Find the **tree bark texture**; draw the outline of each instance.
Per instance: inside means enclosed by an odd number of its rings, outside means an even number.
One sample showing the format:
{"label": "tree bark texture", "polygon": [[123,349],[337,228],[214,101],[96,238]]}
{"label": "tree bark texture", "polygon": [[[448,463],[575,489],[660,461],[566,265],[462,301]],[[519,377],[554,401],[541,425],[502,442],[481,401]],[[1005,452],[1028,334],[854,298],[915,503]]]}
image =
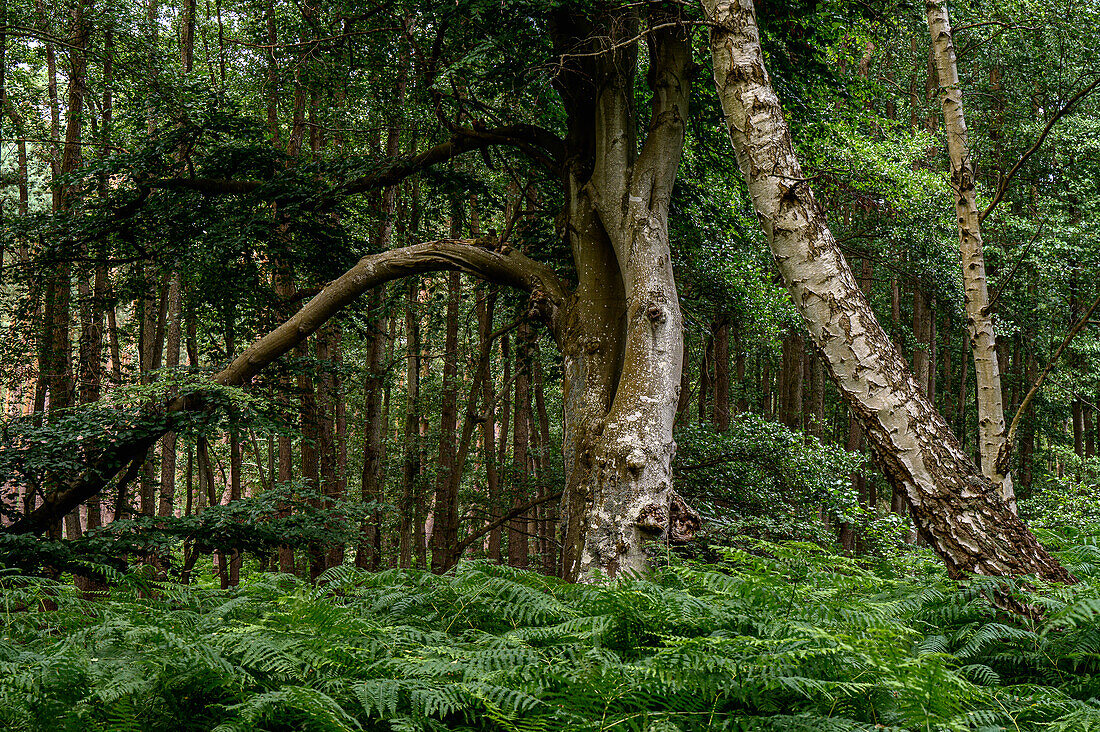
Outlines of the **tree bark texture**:
{"label": "tree bark texture", "polygon": [[688,114],[690,49],[685,30],[668,11],[651,11],[648,34],[651,96],[648,134],[639,149],[636,138],[638,125],[633,102],[637,48],[628,41],[639,31],[639,19],[631,9],[602,20],[599,34],[582,18],[563,8],[555,19],[554,40],[562,51],[581,48],[598,53],[571,61],[555,81],[570,120],[567,142],[577,153],[566,173],[568,231],[579,279],[575,303],[561,337],[565,376],[565,448],[567,483],[562,502],[563,534],[562,576],[573,580],[642,570],[646,562],[644,537],[657,535],[690,536],[700,519],[673,491],[671,482],[672,434],[683,351],[681,314],[672,270],[667,220]]}
{"label": "tree bark texture", "polygon": [[951,576],[1035,574],[1047,580],[1070,582],[1074,578],[1043,548],[1003,500],[996,486],[975,467],[923,393],[861,292],[815,200],[793,150],[789,129],[765,68],[751,0],[703,0],[707,17],[712,21],[711,40],[716,86],[740,168],[784,281],[830,371],[833,380],[860,423],[890,482],[906,496],[919,531],[944,561]]}
{"label": "tree bark texture", "polygon": [[980,225],[980,212],[976,204],[975,189],[976,175],[968,148],[968,135],[949,16],[945,2],[926,2],[927,20],[932,39],[932,47],[939,83],[951,169],[952,186],[955,190],[967,322],[974,364],[978,406],[978,425],[982,472],[998,485],[1007,504],[1014,512],[1016,501],[1009,466],[1011,446],[1006,440],[1002,390],[995,335],[990,307]]}

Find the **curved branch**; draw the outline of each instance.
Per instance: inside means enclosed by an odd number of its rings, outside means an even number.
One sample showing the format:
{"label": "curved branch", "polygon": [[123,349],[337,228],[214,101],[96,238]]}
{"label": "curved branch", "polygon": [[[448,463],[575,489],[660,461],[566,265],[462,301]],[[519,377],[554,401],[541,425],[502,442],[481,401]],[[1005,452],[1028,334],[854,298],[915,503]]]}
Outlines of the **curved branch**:
{"label": "curved branch", "polygon": [[1036,141],[1021,156],[1001,181],[998,186],[993,199],[990,203],[979,215],[979,224],[987,217],[1001,201],[1007,190],[1008,184],[1023,165],[1041,146],[1057,121],[1070,112],[1076,104],[1086,97],[1100,85],[1100,76],[1090,84],[1079,92],[1057,111],[1045,125]]}
{"label": "curved branch", "polygon": [[295,315],[252,345],[212,380],[217,384],[240,385],[317,330],[340,310],[367,290],[395,279],[424,272],[458,270],[489,281],[514,287],[546,299],[552,308],[546,320],[556,338],[556,314],[565,300],[564,286],[551,269],[506,246],[499,249],[485,248],[478,243],[484,240],[439,240],[387,251],[365,257],[355,266],[316,295]]}
{"label": "curved branch", "polygon": [[[332,195],[338,198],[397,184],[414,174],[432,166],[452,159],[465,153],[498,145],[512,146],[524,152],[555,172],[564,156],[564,143],[553,133],[533,125],[519,124],[490,129],[467,128],[455,131],[449,139],[417,155],[399,160],[377,173],[346,182],[338,186]],[[203,178],[173,178],[145,182],[144,186],[155,189],[196,191],[205,195],[239,195],[251,193],[265,185],[267,181]]]}
{"label": "curved branch", "polygon": [[[534,308],[557,338],[559,314],[566,297],[564,286],[551,269],[506,246],[495,249],[483,247],[484,240],[443,240],[423,243],[366,256],[343,275],[327,285],[291,318],[253,344],[211,380],[214,385],[241,386],[264,368],[292,349],[367,290],[395,279],[424,272],[457,270],[497,283],[512,286],[530,293]],[[202,392],[175,398],[144,413],[140,424],[127,426],[106,437],[107,443],[86,458],[84,470],[72,477],[56,481],[58,489],[46,497],[36,509],[5,529],[9,533],[40,533],[84,501],[100,492],[120,470],[151,447],[162,435],[172,430],[176,415],[205,407]]]}

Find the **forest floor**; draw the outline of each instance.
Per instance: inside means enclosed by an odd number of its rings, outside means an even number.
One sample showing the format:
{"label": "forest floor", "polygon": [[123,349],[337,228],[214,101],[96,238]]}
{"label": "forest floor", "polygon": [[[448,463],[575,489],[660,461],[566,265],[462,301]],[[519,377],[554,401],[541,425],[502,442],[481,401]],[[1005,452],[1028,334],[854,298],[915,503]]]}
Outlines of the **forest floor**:
{"label": "forest floor", "polygon": [[552,578],[478,562],[463,563],[448,577],[401,569],[372,574],[345,567],[329,571],[316,586],[287,575],[253,573],[235,590],[148,582],[139,571],[119,577],[106,597],[86,600],[67,583],[0,574],[3,608],[0,641],[0,730],[642,730],[1047,730],[1073,732],[1100,728],[1100,547],[1062,544],[1060,555],[1082,581],[1073,587],[1033,587],[1025,592],[1047,615],[1040,622],[1003,616],[984,597],[1004,586],[990,579],[953,583],[929,554],[916,553],[859,561],[806,544],[754,543],[722,550],[723,562],[705,566],[675,561],[643,577],[595,585],[570,585]]}

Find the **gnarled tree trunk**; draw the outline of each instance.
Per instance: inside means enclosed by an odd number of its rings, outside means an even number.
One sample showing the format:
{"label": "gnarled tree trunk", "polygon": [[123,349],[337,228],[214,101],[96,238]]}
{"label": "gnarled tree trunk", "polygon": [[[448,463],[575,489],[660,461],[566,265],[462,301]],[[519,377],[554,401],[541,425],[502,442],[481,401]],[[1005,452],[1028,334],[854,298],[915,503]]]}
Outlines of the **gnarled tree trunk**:
{"label": "gnarled tree trunk", "polygon": [[571,58],[556,83],[569,117],[570,166],[566,174],[568,231],[580,280],[573,306],[561,335],[565,372],[567,488],[563,497],[563,576],[570,579],[641,570],[646,565],[645,537],[670,533],[674,539],[693,532],[700,519],[672,490],[671,459],[675,447],[672,437],[683,352],[682,321],[672,269],[667,222],[669,204],[682,148],[689,93],[690,50],[685,29],[674,24],[677,16],[654,10],[649,17],[649,79],[652,91],[648,134],[639,151],[634,134],[638,128],[633,99],[636,48],[625,40],[635,37],[642,19],[625,10],[602,19],[598,34],[589,24],[590,20],[561,10],[554,32],[559,51],[585,50],[596,54]]}

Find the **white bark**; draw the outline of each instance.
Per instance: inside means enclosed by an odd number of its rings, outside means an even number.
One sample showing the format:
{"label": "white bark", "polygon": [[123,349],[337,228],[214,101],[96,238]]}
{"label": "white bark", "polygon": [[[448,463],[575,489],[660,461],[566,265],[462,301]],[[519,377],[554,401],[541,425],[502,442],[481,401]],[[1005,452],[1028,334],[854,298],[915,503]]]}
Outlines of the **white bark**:
{"label": "white bark", "polygon": [[955,577],[967,574],[1006,575],[1033,573],[1055,581],[1072,581],[1072,577],[1052,558],[1002,500],[995,486],[978,471],[920,389],[857,285],[814,198],[792,147],[789,129],[763,63],[763,55],[751,0],[702,0],[708,18],[712,21],[711,42],[716,86],[742,173],[782,276],[840,392],[861,423],[889,480],[908,500],[918,528]]}
{"label": "white bark", "polygon": [[956,207],[968,329],[976,377],[981,466],[983,473],[999,486],[1006,502],[1015,513],[1016,501],[1011,475],[1008,470],[1008,451],[1002,452],[1006,439],[1002,392],[992,315],[989,311],[989,300],[980,226],[980,216],[975,197],[975,175],[968,147],[968,136],[954,46],[946,2],[926,2],[927,19],[940,87],[941,101],[952,173],[952,186],[956,192]]}

